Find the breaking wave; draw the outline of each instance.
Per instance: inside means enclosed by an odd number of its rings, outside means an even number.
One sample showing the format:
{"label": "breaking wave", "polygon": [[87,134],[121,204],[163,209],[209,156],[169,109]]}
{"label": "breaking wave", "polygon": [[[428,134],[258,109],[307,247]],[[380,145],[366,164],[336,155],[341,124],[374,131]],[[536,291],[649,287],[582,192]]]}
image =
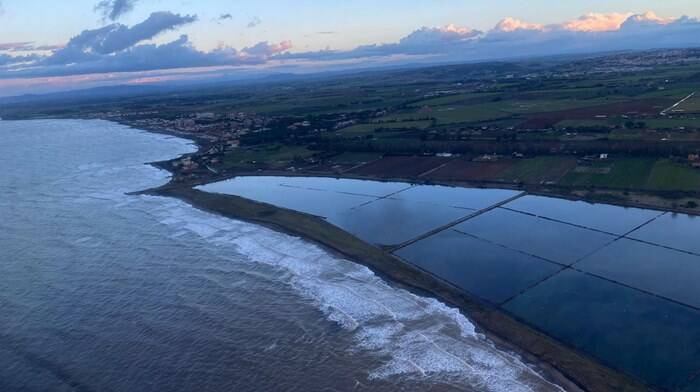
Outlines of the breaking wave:
{"label": "breaking wave", "polygon": [[261,263],[282,270],[285,282],[324,313],[327,318],[352,334],[357,346],[351,349],[371,352],[384,359],[382,365],[371,371],[369,379],[387,379],[392,377],[415,378],[436,378],[480,391],[559,391],[564,390],[546,381],[516,355],[498,349],[484,336],[478,333],[474,325],[457,310],[431,298],[421,297],[406,290],[389,285],[364,266],[338,257],[320,247],[305,240],[252,224],[229,219],[194,209],[180,201],[163,199],[164,206],[156,212],[161,223],[178,227],[193,233],[217,247],[232,247],[251,263]]}

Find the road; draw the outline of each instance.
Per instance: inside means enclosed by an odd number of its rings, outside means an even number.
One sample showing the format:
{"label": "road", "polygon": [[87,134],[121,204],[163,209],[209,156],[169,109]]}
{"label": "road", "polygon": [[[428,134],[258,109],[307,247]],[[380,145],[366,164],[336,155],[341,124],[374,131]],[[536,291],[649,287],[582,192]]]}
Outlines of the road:
{"label": "road", "polygon": [[667,115],[667,113],[671,111],[689,99],[693,97],[696,93],[697,92],[694,92],[689,95],[676,103],[670,107],[664,110],[659,114],[663,116]]}

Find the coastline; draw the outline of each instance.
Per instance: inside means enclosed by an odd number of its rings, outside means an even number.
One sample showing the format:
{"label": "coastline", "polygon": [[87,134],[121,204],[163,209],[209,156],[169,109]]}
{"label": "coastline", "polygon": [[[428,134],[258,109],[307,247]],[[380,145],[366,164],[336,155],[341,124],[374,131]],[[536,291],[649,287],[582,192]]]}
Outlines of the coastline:
{"label": "coastline", "polygon": [[[569,391],[653,391],[654,389],[627,375],[608,367],[547,335],[536,330],[498,309],[470,295],[429,273],[407,263],[386,251],[365,242],[317,217],[234,196],[208,193],[194,189],[193,186],[227,178],[209,178],[205,181],[179,183],[171,181],[160,187],[132,193],[175,198],[185,202],[195,208],[232,219],[242,220],[314,242],[329,251],[369,268],[384,280],[416,293],[433,297],[457,308],[474,323],[479,330],[499,348],[515,353],[547,379]],[[141,130],[191,140],[200,152],[206,145],[206,141],[176,132],[139,127],[120,121],[122,125]],[[151,162],[153,166],[173,173],[169,164],[173,160],[162,162]],[[554,196],[554,194],[541,194],[545,196]]]}
{"label": "coastline", "polygon": [[431,296],[457,308],[476,325],[479,330],[500,348],[516,353],[548,379],[569,391],[653,391],[653,389],[630,377],[607,367],[546,335],[535,330],[492,306],[477,299],[432,275],[411,265],[384,251],[362,241],[317,217],[233,196],[212,194],[190,188],[175,186],[166,186],[142,192],[148,195],[177,198],[199,209],[226,217],[261,225],[277,231],[309,240],[336,254],[367,267],[383,279],[419,294]]}
{"label": "coastline", "polygon": [[[383,177],[345,173],[335,173],[308,171],[309,170],[291,171],[264,169],[266,170],[226,172],[215,174],[208,172],[206,177],[193,180],[188,180],[181,182],[181,186],[188,186],[192,187],[225,180],[238,176],[283,176],[288,177],[305,176],[352,179],[387,182],[403,182],[415,184],[436,185],[455,187],[498,189],[506,189],[524,192],[533,195],[593,203],[603,203],[628,208],[648,209],[696,216],[700,216],[700,209],[684,207],[682,203],[692,201],[700,205],[700,194],[693,192],[655,192],[640,190],[629,190],[599,187],[594,188],[586,187],[569,187],[550,184],[529,184],[479,180],[459,181],[437,180],[427,178]],[[151,162],[155,166],[175,174],[170,163],[186,156],[196,156],[213,145],[208,139],[185,133],[158,128],[146,127],[126,121],[104,120],[115,122],[125,126],[150,132],[191,140],[197,147],[197,151],[164,162]]]}

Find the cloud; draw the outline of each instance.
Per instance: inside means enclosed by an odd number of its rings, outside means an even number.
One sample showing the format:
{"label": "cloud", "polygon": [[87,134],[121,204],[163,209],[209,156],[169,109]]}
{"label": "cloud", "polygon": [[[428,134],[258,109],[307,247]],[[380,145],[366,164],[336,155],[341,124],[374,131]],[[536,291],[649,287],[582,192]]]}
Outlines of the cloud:
{"label": "cloud", "polygon": [[13,56],[6,54],[0,53],[0,66],[13,66],[19,64],[27,63],[30,62],[35,61],[41,56],[37,55]]}
{"label": "cloud", "polygon": [[677,19],[671,18],[662,18],[657,15],[651,11],[649,11],[643,14],[633,15],[628,18],[624,23],[643,25],[651,26],[654,25],[667,25],[677,21]]}
{"label": "cloud", "polygon": [[[291,41],[283,41],[278,43],[262,42],[239,51],[233,48],[223,46],[208,52],[199,50],[193,46],[186,35],[182,35],[176,40],[162,44],[147,42],[164,32],[171,31],[195,21],[196,16],[174,14],[169,12],[157,12],[152,14],[144,21],[130,27],[117,23],[84,31],[74,37],[64,46],[54,49],[50,55],[12,56],[6,54],[2,55],[0,63],[0,79],[17,78],[51,77],[103,73],[136,72],[181,68],[248,65],[259,65],[287,51],[292,47]],[[0,43],[0,50],[30,50],[48,49],[49,47],[36,47],[30,42]]]}
{"label": "cloud", "polygon": [[95,12],[101,12],[103,20],[107,20],[116,21],[122,16],[132,11],[137,0],[101,0],[95,7]]}
{"label": "cloud", "polygon": [[222,14],[216,19],[220,21],[226,20],[229,20],[233,18],[232,14],[228,13],[224,13],[226,14]]}
{"label": "cloud", "polygon": [[634,15],[631,13],[588,13],[573,21],[567,22],[563,24],[563,28],[570,31],[591,32],[614,31],[619,30],[623,23]]}
{"label": "cloud", "polygon": [[177,40],[161,45],[152,44],[138,45],[110,56],[101,57],[95,61],[84,64],[75,64],[68,67],[68,74],[77,74],[85,72],[130,72],[163,69],[195,67],[201,67],[242,63],[237,51],[233,49],[220,49],[210,52],[202,52],[193,47],[186,35],[182,35]]}
{"label": "cloud", "polygon": [[[652,13],[635,14],[617,13],[590,13],[575,19],[556,24],[544,25],[507,17],[487,32],[452,24],[441,27],[421,27],[395,42],[365,45],[345,51],[327,49],[318,51],[294,52],[291,41],[272,42],[264,41],[238,50],[224,45],[212,51],[203,51],[196,48],[185,34],[168,43],[155,43],[150,41],[163,32],[175,30],[196,20],[196,16],[174,14],[169,12],[158,12],[150,15],[146,20],[131,27],[117,23],[83,31],[61,47],[34,46],[32,42],[12,42],[0,44],[0,85],[20,79],[63,77],[67,80],[76,80],[82,75],[129,73],[159,72],[165,70],[219,67],[267,69],[272,68],[283,71],[305,72],[405,63],[426,63],[477,61],[568,54],[576,54],[620,50],[696,47],[700,46],[700,20],[690,17],[662,18]],[[153,75],[140,79],[144,82],[156,80]],[[41,54],[48,50],[51,54]]]}
{"label": "cloud", "polygon": [[34,45],[34,42],[28,41],[26,42],[20,42],[0,43],[0,52],[24,52],[47,51],[51,51],[63,48],[63,45],[42,45],[38,46]]}
{"label": "cloud", "polygon": [[436,44],[448,42],[459,42],[471,39],[481,34],[481,32],[464,27],[458,27],[453,24],[442,27],[434,28],[423,27],[413,32],[400,40],[399,45],[404,46],[419,46]]}
{"label": "cloud", "polygon": [[525,30],[537,31],[541,31],[545,29],[545,25],[529,23],[510,17],[506,18],[501,20],[494,28],[492,32],[508,33]]}
{"label": "cloud", "polygon": [[638,50],[664,48],[698,47],[700,43],[700,21],[691,17],[661,18],[650,12],[642,14],[616,13],[589,13],[574,20],[556,24],[544,25],[511,18],[502,19],[492,30],[484,32],[452,24],[442,27],[421,27],[394,43],[367,45],[348,51],[325,50],[316,52],[285,54],[289,59],[310,59],[325,61],[401,55],[416,56],[416,61],[434,62],[447,61],[472,61],[513,58],[517,57],[588,53],[618,50]]}
{"label": "cloud", "polygon": [[66,46],[64,45],[42,45],[38,46],[34,46],[31,50],[38,51],[52,51],[64,48]]}
{"label": "cloud", "polygon": [[252,28],[256,27],[262,23],[262,21],[259,17],[255,16],[247,25],[247,28]]}
{"label": "cloud", "polygon": [[293,47],[291,41],[283,41],[276,44],[272,44],[266,41],[257,44],[251,47],[246,47],[241,51],[246,55],[256,57],[265,58],[269,57],[286,52]]}
{"label": "cloud", "polygon": [[96,60],[102,56],[107,55],[127,49],[143,41],[151,39],[166,31],[170,31],[182,26],[196,21],[196,16],[174,14],[169,12],[157,12],[151,14],[146,20],[131,27],[120,24],[111,24],[98,29],[86,30],[71,39],[65,47],[55,52],[44,61],[50,65],[69,64]]}
{"label": "cloud", "polygon": [[18,42],[4,43],[0,43],[0,51],[23,51],[30,50],[34,47],[32,46],[33,42],[29,41],[30,42]]}
{"label": "cloud", "polygon": [[462,46],[478,38],[482,32],[464,27],[458,27],[451,24],[443,27],[423,27],[414,31],[396,43],[364,45],[349,51],[334,51],[329,49],[313,52],[290,54],[284,54],[285,58],[292,59],[327,60],[343,60],[356,58],[386,56],[402,54],[411,55],[421,55],[434,53],[449,48]]}
{"label": "cloud", "polygon": [[225,65],[259,64],[264,60],[257,56],[244,55],[232,48],[223,48],[208,52],[199,51],[191,45],[187,36],[183,35],[171,42],[163,44],[147,44],[137,45],[109,55],[93,55],[82,60],[66,64],[42,60],[38,62],[38,66],[23,67],[10,72],[0,73],[0,78],[43,77],[63,76],[87,74],[125,72],[135,72],[178,68],[207,67]]}

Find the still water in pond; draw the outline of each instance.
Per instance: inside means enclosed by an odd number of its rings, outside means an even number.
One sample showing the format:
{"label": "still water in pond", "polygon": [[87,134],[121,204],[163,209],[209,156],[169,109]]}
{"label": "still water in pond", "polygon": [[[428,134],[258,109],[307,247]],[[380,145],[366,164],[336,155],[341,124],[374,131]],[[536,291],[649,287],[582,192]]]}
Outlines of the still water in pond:
{"label": "still water in pond", "polygon": [[412,185],[404,183],[325,178],[321,177],[264,177],[254,176],[236,178],[199,187],[202,191],[234,195],[318,216],[370,243],[381,245],[399,245],[428,232],[470,215],[476,211],[518,195],[515,191],[495,189],[473,189],[438,186]]}
{"label": "still water in pond", "polygon": [[[400,246],[393,248],[395,255],[473,296],[494,305],[547,334],[641,380],[673,391],[700,392],[700,291],[697,284],[700,279],[700,218],[657,211],[520,194],[514,191],[459,188],[323,178],[246,177],[201,187],[207,191],[233,194],[317,215],[371,243]],[[273,187],[291,187],[299,191],[290,198],[283,198],[253,185],[259,182]]]}

